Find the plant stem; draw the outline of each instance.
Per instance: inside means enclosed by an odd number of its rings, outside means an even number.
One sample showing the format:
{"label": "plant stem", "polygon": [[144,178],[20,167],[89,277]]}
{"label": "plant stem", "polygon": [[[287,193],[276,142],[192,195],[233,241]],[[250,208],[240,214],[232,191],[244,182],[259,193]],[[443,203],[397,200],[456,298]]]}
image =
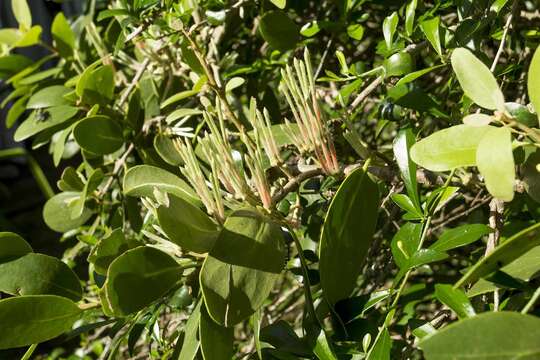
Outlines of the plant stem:
{"label": "plant stem", "polygon": [[540,297],[540,287],[538,287],[531,298],[528,302],[524,307],[521,312],[523,314],[527,314],[528,312],[535,304]]}
{"label": "plant stem", "polygon": [[39,344],[32,344],[27,350],[21,359],[22,360],[29,360],[34,352],[38,345]]}

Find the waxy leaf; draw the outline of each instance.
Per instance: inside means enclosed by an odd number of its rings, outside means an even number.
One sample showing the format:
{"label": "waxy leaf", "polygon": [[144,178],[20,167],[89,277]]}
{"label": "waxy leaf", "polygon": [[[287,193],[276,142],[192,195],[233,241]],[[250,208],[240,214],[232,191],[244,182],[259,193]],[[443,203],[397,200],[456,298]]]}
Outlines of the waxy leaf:
{"label": "waxy leaf", "polygon": [[463,122],[465,125],[474,126],[484,126],[488,125],[494,120],[493,116],[488,115],[479,113],[478,114],[474,113],[476,114],[471,114],[466,116],[463,118]]}
{"label": "waxy leaf", "polygon": [[157,208],[157,215],[160,226],[171,241],[180,246],[183,250],[192,251],[198,253],[205,253],[211,250],[219,234],[219,231],[216,224],[201,210],[185,200],[172,195],[169,198],[169,205],[162,205]]}
{"label": "waxy leaf", "polygon": [[0,349],[16,348],[46,341],[56,337],[70,330],[82,312],[73,301],[63,297],[51,295],[33,295],[8,298],[0,301],[0,322],[4,328],[10,330],[0,332]]}
{"label": "waxy leaf", "polygon": [[200,346],[204,360],[229,360],[233,358],[234,352],[233,353],[234,328],[228,328],[216,323],[209,315],[205,307],[201,305],[199,330]]}
{"label": "waxy leaf", "polygon": [[533,105],[537,115],[540,121],[540,45],[535,52],[529,68],[527,84],[528,89],[528,93],[530,101]]}
{"label": "waxy leaf", "polygon": [[440,236],[438,240],[429,247],[430,249],[440,251],[445,251],[464,246],[476,241],[482,237],[490,233],[492,230],[489,226],[482,224],[466,224],[453,229],[448,229]]}
{"label": "waxy leaf", "polygon": [[0,263],[14,259],[15,259],[29,253],[33,252],[32,247],[20,236],[14,233],[8,232],[0,232]]}
{"label": "waxy leaf", "polygon": [[147,246],[143,246],[127,251],[114,260],[109,266],[107,274],[107,280],[104,286],[106,299],[114,315],[119,316],[125,316],[140,310],[161,298],[179,281],[182,273],[182,268],[171,256],[157,249]]}
{"label": "waxy leaf", "polygon": [[322,287],[325,298],[332,304],[347,297],[353,289],[370,246],[377,221],[379,205],[379,193],[377,185],[364,170],[358,168],[347,177],[341,185],[333,199],[329,208],[324,223],[319,248],[319,267]]}
{"label": "waxy leaf", "polygon": [[61,127],[67,127],[75,121],[74,118],[78,111],[76,107],[62,105],[48,108],[43,110],[39,110],[31,113],[27,119],[22,122],[15,132],[14,139],[17,141],[21,141],[29,138],[45,130]]}
{"label": "waxy leaf", "polygon": [[476,313],[473,307],[468,298],[465,294],[461,289],[455,289],[452,285],[444,284],[435,284],[435,297],[441,302],[447,306],[455,312],[460,319],[474,316]]}
{"label": "waxy leaf", "polygon": [[463,48],[456,48],[451,55],[451,60],[452,66],[460,84],[465,94],[470,98],[478,105],[486,109],[504,111],[505,109],[505,102],[504,97],[498,85],[496,80],[489,69],[467,49]]}
{"label": "waxy leaf", "polygon": [[434,18],[427,20],[422,21],[420,25],[421,28],[426,37],[437,53],[438,55],[442,57],[442,48],[441,44],[439,27],[440,23],[440,17],[434,17]]}
{"label": "waxy leaf", "polygon": [[29,6],[28,5],[27,0],[12,0],[11,2],[13,14],[20,27],[24,30],[30,29],[32,25],[32,18]]}
{"label": "waxy leaf", "polygon": [[183,341],[181,344],[181,350],[177,360],[194,360],[198,352],[200,346],[199,333],[199,327],[201,315],[201,306],[204,307],[203,302],[199,301],[191,314],[184,327],[184,336]]}
{"label": "waxy leaf", "polygon": [[457,125],[439,131],[421,140],[412,146],[410,153],[411,159],[417,164],[431,171],[446,171],[459,167],[476,166],[476,153],[478,145],[483,137],[492,127],[490,126],[476,127],[464,125]]}
{"label": "waxy leaf", "polygon": [[51,33],[54,40],[54,45],[57,50],[62,57],[67,58],[72,56],[75,45],[75,35],[64,15],[64,14],[60,12],[55,17],[51,26]]}
{"label": "waxy leaf", "polygon": [[392,48],[393,40],[394,35],[398,25],[399,19],[397,12],[394,12],[383,20],[383,34],[385,41],[387,49],[391,49]]}
{"label": "waxy leaf", "polygon": [[491,195],[503,201],[511,201],[514,196],[515,168],[514,159],[512,149],[512,138],[510,129],[504,127],[499,128],[493,128],[484,135],[478,146],[476,157],[478,169],[483,177],[486,186]]}
{"label": "waxy leaf", "polygon": [[200,281],[207,309],[212,319],[220,324],[228,327],[238,323],[251,315],[262,306],[279,276],[285,264],[285,245],[281,229],[276,223],[254,210],[248,209],[234,211],[226,220],[223,228],[214,246],[207,257],[201,270]]}
{"label": "waxy leaf", "polygon": [[158,134],[154,139],[154,148],[164,161],[171,165],[176,166],[182,165],[183,161],[181,157],[176,149],[172,140],[167,136],[162,134]]}
{"label": "waxy leaf", "polygon": [[472,283],[479,279],[496,271],[509,264],[533,248],[540,245],[540,222],[528,228],[523,230],[509,238],[499,245],[490,253],[477,262],[474,266],[470,268],[467,272],[454,286],[457,287]]}
{"label": "waxy leaf", "polygon": [[0,291],[13,295],[55,295],[62,296],[78,302],[82,297],[82,290],[79,279],[75,274],[65,263],[54,257],[31,252],[12,260],[0,263]]}
{"label": "waxy leaf", "polygon": [[409,222],[404,224],[394,236],[391,242],[391,249],[394,260],[399,267],[402,268],[408,265],[409,259],[418,251],[423,225],[420,223],[415,223]]}
{"label": "waxy leaf", "polygon": [[282,11],[276,10],[267,12],[262,16],[259,25],[260,32],[263,38],[271,47],[281,51],[285,51],[294,48],[299,39],[299,27]]}
{"label": "waxy leaf", "polygon": [[416,175],[416,164],[410,159],[409,150],[415,142],[414,134],[410,128],[406,128],[399,131],[393,143],[393,150],[396,161],[400,170],[401,176],[405,184],[409,196],[413,201],[416,209],[420,209],[420,203],[418,193]]}
{"label": "waxy leaf", "polygon": [[537,317],[511,312],[488,312],[459,321],[438,331],[433,335],[424,338],[419,345],[423,350],[427,360],[469,359],[474,360],[497,359],[503,360],[518,359],[535,359],[540,357],[540,321]]}
{"label": "waxy leaf", "polygon": [[123,140],[122,127],[116,121],[106,116],[97,115],[93,116],[90,116],[78,122],[74,129],[73,134],[78,144],[85,150],[98,155],[104,155],[112,153],[120,149],[124,142]]}
{"label": "waxy leaf", "polygon": [[102,275],[106,275],[109,266],[116,258],[128,250],[137,246],[139,242],[127,240],[120,228],[114,230],[111,234],[99,241],[92,250],[88,258],[89,261],[93,263],[96,272]]}
{"label": "waxy leaf", "polygon": [[90,218],[92,214],[89,210],[85,209],[80,217],[72,219],[71,216],[71,209],[68,205],[72,202],[75,201],[79,198],[80,194],[76,192],[64,192],[54,196],[46,202],[43,211],[43,218],[48,227],[55,231],[62,233],[77,228],[85,223]]}
{"label": "waxy leaf", "polygon": [[175,175],[167,171],[157,167],[148,165],[139,165],[131,168],[127,171],[124,177],[123,184],[124,193],[129,196],[144,197],[154,197],[154,187],[163,192],[169,193],[179,197],[197,206],[201,203],[197,195],[194,191],[186,182]]}
{"label": "waxy leaf", "polygon": [[64,105],[69,105],[69,102],[63,97],[72,90],[62,85],[54,85],[42,89],[33,94],[30,98],[27,104],[27,108],[32,109]]}

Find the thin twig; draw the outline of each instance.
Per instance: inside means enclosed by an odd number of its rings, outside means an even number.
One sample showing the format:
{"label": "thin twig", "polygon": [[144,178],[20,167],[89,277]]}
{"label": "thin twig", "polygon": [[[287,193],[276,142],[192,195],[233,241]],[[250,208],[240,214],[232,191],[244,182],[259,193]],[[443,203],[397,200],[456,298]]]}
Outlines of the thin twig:
{"label": "thin twig", "polygon": [[129,95],[133,90],[139,81],[150,62],[150,58],[146,58],[141,64],[134,77],[128,87],[124,92],[121,97],[118,104],[118,107],[122,107],[123,105],[127,100],[129,96]]}
{"label": "thin twig", "polygon": [[494,71],[502,53],[504,49],[506,42],[507,35],[510,28],[514,13],[517,8],[517,1],[514,1],[514,3],[510,14],[507,19],[507,20],[503,29],[503,33],[502,37],[501,42],[498,49],[490,69],[491,72],[495,72]]}

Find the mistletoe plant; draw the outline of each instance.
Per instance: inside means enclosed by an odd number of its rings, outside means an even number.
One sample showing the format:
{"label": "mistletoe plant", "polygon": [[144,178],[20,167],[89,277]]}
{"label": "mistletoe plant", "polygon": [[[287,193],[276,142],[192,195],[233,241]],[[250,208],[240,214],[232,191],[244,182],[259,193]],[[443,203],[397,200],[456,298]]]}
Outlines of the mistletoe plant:
{"label": "mistletoe plant", "polygon": [[[34,252],[30,243],[14,232],[0,232],[0,348],[8,356],[52,358],[63,352],[73,359],[151,358],[191,360],[270,359],[540,359],[539,281],[540,269],[540,149],[540,54],[537,31],[529,20],[538,18],[539,2],[479,1],[243,1],[141,0],[89,1],[85,14],[70,21],[60,12],[51,24],[52,44],[46,41],[25,0],[11,0],[12,10],[19,27],[0,29],[0,77],[10,90],[1,105],[7,109],[6,128],[15,127],[14,139],[32,147],[1,150],[0,158],[24,156],[46,200],[42,219],[68,245],[62,260]],[[54,190],[32,153],[47,152],[60,173]],[[18,51],[26,46],[42,46],[49,54],[35,62]]]}

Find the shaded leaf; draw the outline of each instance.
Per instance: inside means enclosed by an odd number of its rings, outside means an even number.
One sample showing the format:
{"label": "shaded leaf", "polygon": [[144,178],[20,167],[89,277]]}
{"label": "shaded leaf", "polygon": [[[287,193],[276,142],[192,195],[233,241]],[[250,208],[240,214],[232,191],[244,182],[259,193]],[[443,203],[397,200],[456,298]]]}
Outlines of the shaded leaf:
{"label": "shaded leaf", "polygon": [[460,359],[464,358],[476,360],[493,359],[533,359],[540,356],[540,319],[529,315],[525,315],[513,312],[488,312],[454,323],[431,336],[425,337],[419,345],[423,349],[427,360]]}
{"label": "shaded leaf", "polygon": [[114,260],[109,266],[107,274],[107,280],[104,286],[106,297],[113,313],[117,316],[125,316],[140,310],[161,298],[178,282],[182,273],[182,268],[171,256],[157,249],[147,246],[142,246],[127,251]]}
{"label": "shaded leaf", "polygon": [[73,134],[78,144],[85,150],[98,155],[104,155],[112,153],[120,149],[124,142],[122,131],[122,127],[114,120],[106,116],[98,115],[90,116],[82,120],[74,127]]}
{"label": "shaded leaf", "polygon": [[16,297],[0,300],[0,322],[8,331],[2,331],[0,334],[0,349],[14,348],[42,342],[56,337],[61,334],[71,330],[73,324],[79,317],[82,311],[70,300],[63,297],[51,295],[36,295],[32,296],[24,296]]}
{"label": "shaded leaf", "polygon": [[224,226],[214,246],[207,257],[201,270],[200,281],[207,309],[211,317],[220,324],[227,326],[231,326],[238,323],[251,315],[263,304],[280,274],[285,262],[285,247],[282,233],[280,227],[271,220],[251,209],[235,210],[226,220]]}
{"label": "shaded leaf", "polygon": [[275,11],[271,11],[264,13],[260,20],[259,27],[262,37],[271,47],[281,51],[285,51],[294,48],[299,39],[299,30],[296,24],[289,18],[285,12],[277,10]]}
{"label": "shaded leaf", "polygon": [[333,199],[327,213],[324,223],[319,246],[319,267],[322,287],[325,298],[332,304],[347,297],[353,289],[370,246],[377,221],[379,205],[379,193],[377,184],[359,167],[347,177],[341,185]]}
{"label": "shaded leaf", "polygon": [[206,308],[202,305],[200,313],[200,320],[199,331],[201,352],[205,360],[229,360],[233,358],[233,328],[228,328],[214,322],[207,312]]}
{"label": "shaded leaf", "polygon": [[455,312],[460,319],[476,316],[476,313],[468,298],[462,290],[453,288],[453,285],[443,284],[435,284],[435,297],[441,302],[447,306]]}
{"label": "shaded leaf", "polygon": [[92,215],[90,211],[85,209],[80,217],[73,219],[71,217],[71,210],[68,204],[74,201],[79,197],[79,193],[73,192],[62,192],[64,193],[57,194],[47,201],[43,209],[43,218],[48,227],[55,231],[63,233],[79,227],[85,223]]}

